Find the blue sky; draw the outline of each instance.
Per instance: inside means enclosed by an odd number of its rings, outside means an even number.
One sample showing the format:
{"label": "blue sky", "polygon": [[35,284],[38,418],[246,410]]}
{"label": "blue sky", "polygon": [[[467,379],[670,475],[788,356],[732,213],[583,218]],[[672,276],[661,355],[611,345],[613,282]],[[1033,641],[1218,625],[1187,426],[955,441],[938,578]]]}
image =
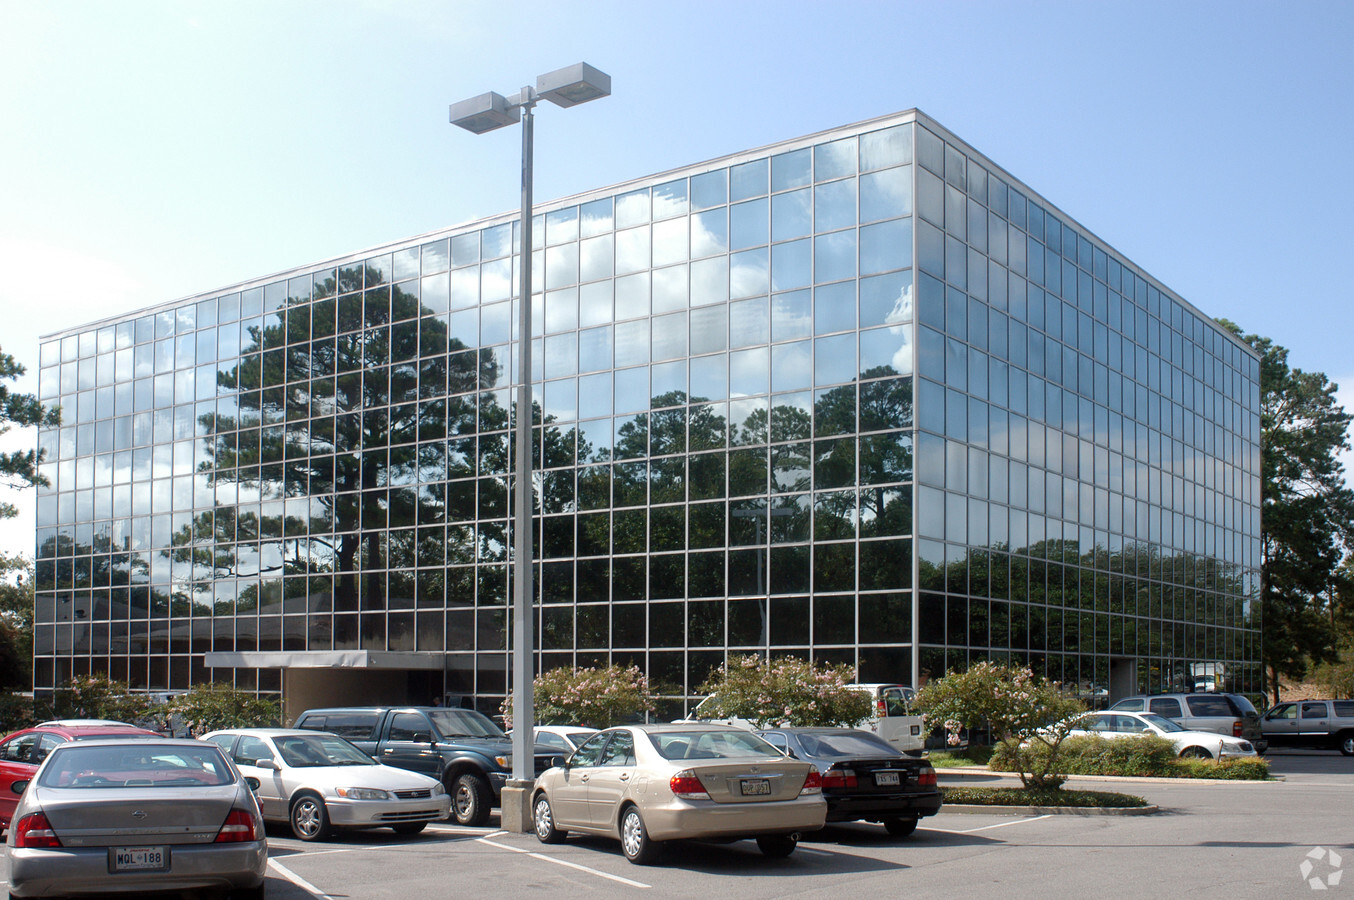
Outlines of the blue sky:
{"label": "blue sky", "polygon": [[[1354,245],[1354,100],[1354,4],[1219,2],[763,2],[759,0],[557,3],[467,0],[266,0],[0,1],[6,36],[0,78],[0,347],[36,369],[38,335],[516,208],[520,137],[514,128],[476,137],[447,124],[447,104],[489,90],[510,94],[543,72],[584,60],[612,75],[614,96],[567,111],[545,105],[536,124],[536,198],[542,201],[911,107],[927,112],[1201,309],[1286,345],[1292,366],[1327,373],[1354,410],[1354,360],[1347,265]],[[32,551],[32,519],[0,524],[0,551]]]}

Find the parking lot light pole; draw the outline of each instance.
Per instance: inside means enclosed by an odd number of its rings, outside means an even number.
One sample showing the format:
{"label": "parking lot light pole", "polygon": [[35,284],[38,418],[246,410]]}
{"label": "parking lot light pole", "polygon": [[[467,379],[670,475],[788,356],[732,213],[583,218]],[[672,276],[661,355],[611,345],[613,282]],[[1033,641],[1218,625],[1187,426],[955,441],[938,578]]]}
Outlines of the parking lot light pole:
{"label": "parking lot light pole", "polygon": [[501,795],[502,829],[516,833],[531,830],[530,789],[534,782],[534,657],[532,443],[531,280],[533,181],[533,108],[541,98],[566,108],[610,95],[610,76],[585,63],[579,63],[538,76],[535,87],[525,86],[512,98],[491,92],[451,104],[449,111],[450,122],[477,135],[522,121],[519,314],[518,319],[518,377],[516,401],[514,479],[514,574],[512,664],[513,719],[512,774]]}

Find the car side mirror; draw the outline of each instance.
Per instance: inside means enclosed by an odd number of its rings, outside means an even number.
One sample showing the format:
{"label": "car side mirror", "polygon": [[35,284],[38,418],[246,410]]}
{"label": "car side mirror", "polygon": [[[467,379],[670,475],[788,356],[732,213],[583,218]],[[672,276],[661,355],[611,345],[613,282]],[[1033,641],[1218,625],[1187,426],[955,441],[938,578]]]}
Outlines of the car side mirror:
{"label": "car side mirror", "polygon": [[19,795],[23,794],[29,784],[29,780],[16,780],[11,785],[11,790],[14,794]]}
{"label": "car side mirror", "polygon": [[253,761],[253,765],[257,768],[275,771],[279,771],[280,768],[277,762],[271,758],[264,758]]}
{"label": "car side mirror", "polygon": [[412,741],[416,743],[432,743],[431,733],[417,732],[412,735]]}
{"label": "car side mirror", "polygon": [[567,767],[568,761],[566,756],[562,755],[557,755],[550,758],[550,765],[554,767]]}
{"label": "car side mirror", "polygon": [[261,786],[261,781],[257,778],[250,776],[246,776],[245,780],[252,792],[257,792]]}

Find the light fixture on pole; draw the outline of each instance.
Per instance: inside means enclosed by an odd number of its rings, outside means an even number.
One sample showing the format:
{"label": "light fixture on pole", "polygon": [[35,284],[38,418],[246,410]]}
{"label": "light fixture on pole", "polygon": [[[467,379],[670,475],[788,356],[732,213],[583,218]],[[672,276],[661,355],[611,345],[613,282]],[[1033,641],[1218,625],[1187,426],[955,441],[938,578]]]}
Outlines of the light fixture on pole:
{"label": "light fixture on pole", "polygon": [[513,711],[512,772],[501,803],[503,829],[511,831],[530,831],[529,789],[534,780],[534,631],[532,535],[533,531],[532,472],[531,258],[532,254],[533,109],[541,98],[565,108],[610,95],[610,76],[583,62],[538,76],[535,87],[525,86],[512,98],[491,91],[450,105],[449,122],[478,135],[522,121],[519,317],[514,477],[514,574],[512,668]]}

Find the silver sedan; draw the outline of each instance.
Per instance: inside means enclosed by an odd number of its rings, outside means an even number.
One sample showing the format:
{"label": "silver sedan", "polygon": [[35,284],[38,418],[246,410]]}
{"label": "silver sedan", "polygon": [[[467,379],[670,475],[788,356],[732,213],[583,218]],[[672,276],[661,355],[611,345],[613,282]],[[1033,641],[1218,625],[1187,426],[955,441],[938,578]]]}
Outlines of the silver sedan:
{"label": "silver sedan", "polygon": [[228,890],[239,898],[263,898],[268,853],[263,821],[249,785],[216,746],[188,740],[141,739],[72,742],[55,747],[33,777],[18,804],[7,839],[10,862],[9,896],[14,898],[109,892],[130,896],[159,891]]}
{"label": "silver sedan", "polygon": [[543,843],[558,843],[571,831],[618,838],[627,859],[639,865],[654,861],[664,841],[683,839],[728,840],[754,837],[765,856],[782,857],[794,852],[800,833],[822,829],[827,812],[818,768],[807,762],[787,758],[763,739],[744,729],[719,725],[673,724],[622,726],[603,731],[586,741],[562,766],[549,769],[537,779],[532,802],[535,833]]}
{"label": "silver sedan", "polygon": [[441,782],[427,776],[376,762],[347,740],[326,732],[280,729],[235,729],[210,733],[203,738],[224,748],[242,773],[259,781],[257,796],[265,819],[289,823],[294,835],[305,842],[325,839],[337,829],[390,827],[399,835],[419,834],[429,822],[447,818],[451,802]]}

